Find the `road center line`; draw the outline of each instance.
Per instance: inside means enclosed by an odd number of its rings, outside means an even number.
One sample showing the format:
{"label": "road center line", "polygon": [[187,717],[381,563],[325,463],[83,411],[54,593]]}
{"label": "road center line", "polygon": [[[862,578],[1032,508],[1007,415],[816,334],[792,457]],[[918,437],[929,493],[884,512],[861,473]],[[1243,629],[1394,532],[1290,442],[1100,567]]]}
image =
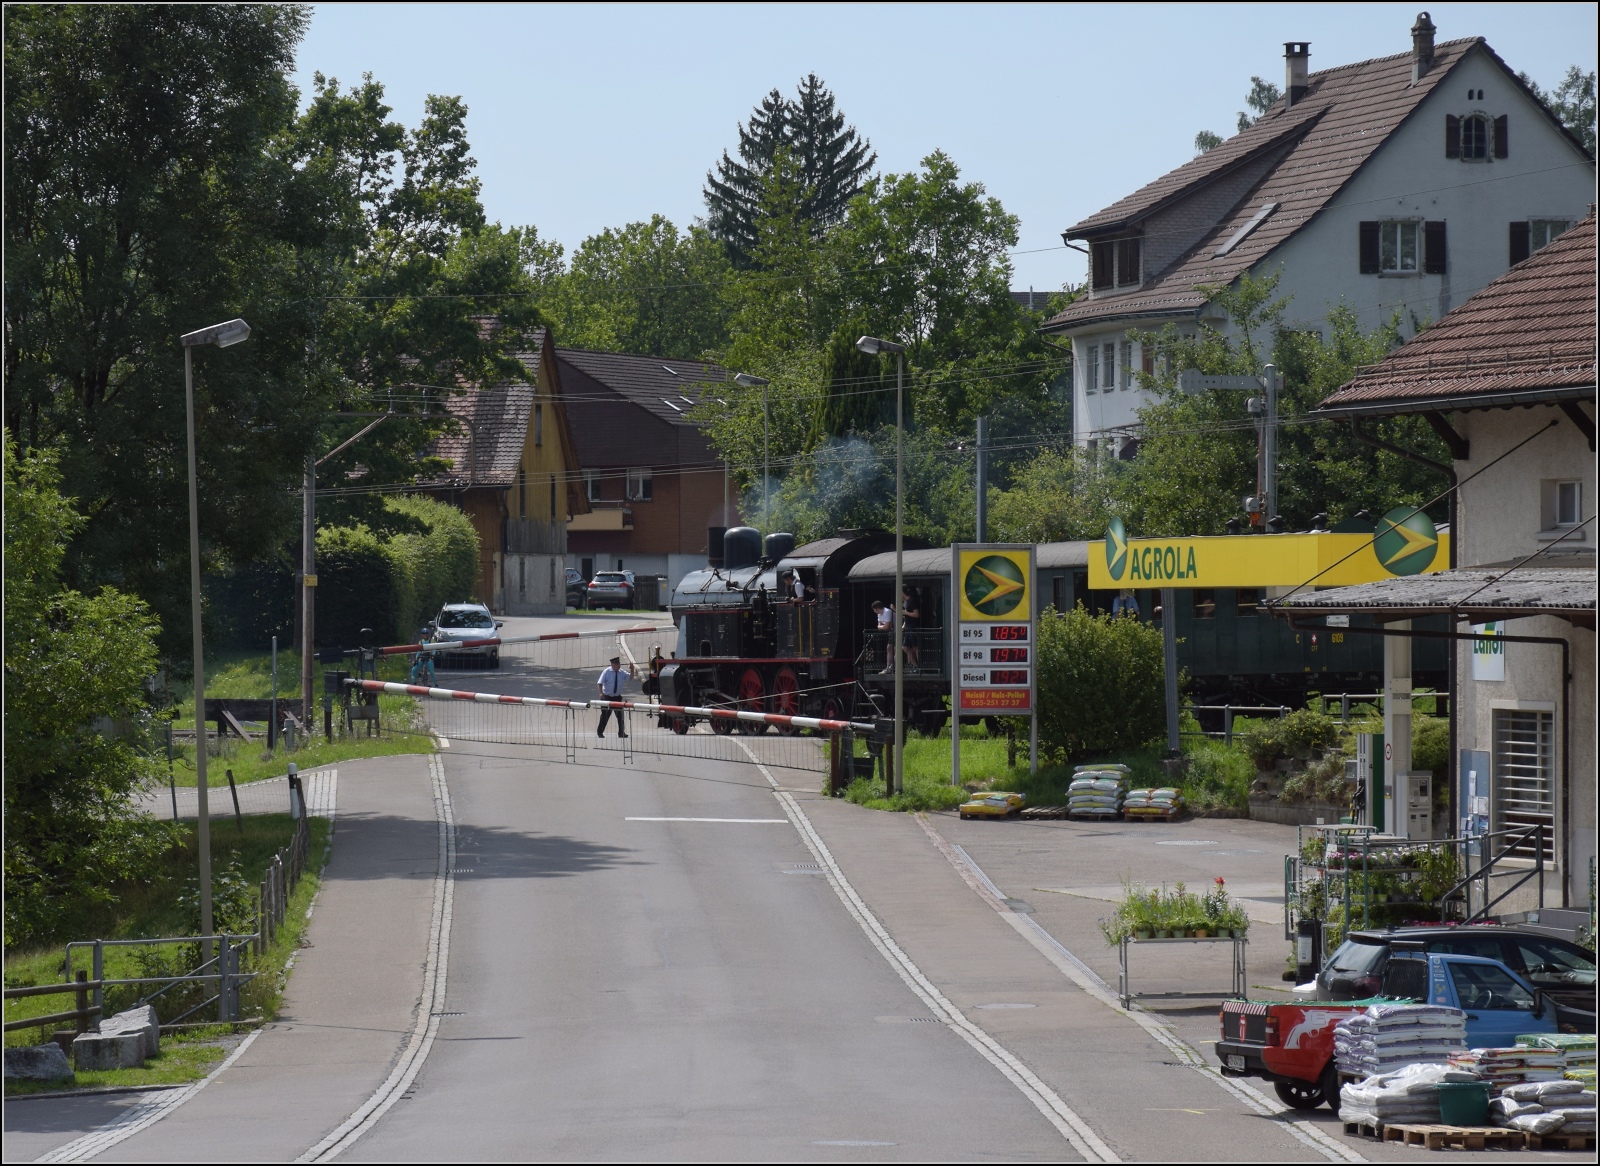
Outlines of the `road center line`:
{"label": "road center line", "polygon": [[838,898],[875,948],[930,1011],[1004,1075],[1083,1158],[1092,1162],[1117,1162],[1121,1158],[1027,1066],[971,1021],[927,978],[899,946],[850,883],[794,797],[782,789],[769,770],[737,736],[733,739],[763,774],[803,842],[817,860]]}
{"label": "road center line", "polygon": [[1239,1080],[1226,1077],[1160,1018],[1148,1012],[1124,1009],[1114,991],[1097,974],[1044,929],[1032,916],[1013,911],[1000,891],[963,848],[947,841],[921,813],[914,815],[937,849],[949,860],[963,880],[1030,944],[1088,995],[1115,1012],[1132,1020],[1173,1053],[1184,1065],[1196,1071],[1257,1112],[1278,1122],[1292,1137],[1333,1161],[1366,1162],[1360,1154],[1333,1138],[1310,1121],[1289,1119],[1290,1109]]}
{"label": "road center line", "polygon": [[453,813],[441,756],[435,752],[428,757],[439,840],[429,944],[425,958],[424,982],[415,1023],[395,1068],[369,1099],[342,1124],[296,1160],[300,1162],[330,1162],[372,1128],[413,1083],[435,1040],[446,997],[448,954],[452,914],[456,835]]}
{"label": "road center line", "polygon": [[702,817],[626,817],[624,821],[643,822],[691,822],[769,824],[789,824],[789,819],[724,818]]}

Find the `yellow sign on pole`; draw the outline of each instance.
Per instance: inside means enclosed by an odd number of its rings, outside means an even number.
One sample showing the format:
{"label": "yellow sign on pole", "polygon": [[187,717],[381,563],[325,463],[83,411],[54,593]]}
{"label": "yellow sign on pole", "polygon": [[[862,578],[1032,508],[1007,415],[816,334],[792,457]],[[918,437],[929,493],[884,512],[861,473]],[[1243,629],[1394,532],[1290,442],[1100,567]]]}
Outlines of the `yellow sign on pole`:
{"label": "yellow sign on pole", "polygon": [[959,617],[961,621],[1026,621],[1032,619],[1032,549],[963,549],[958,550],[957,583],[959,598]]}
{"label": "yellow sign on pole", "polygon": [[1443,570],[1449,563],[1449,532],[1436,531],[1426,517],[1403,507],[1384,517],[1373,534],[1324,532],[1287,534],[1128,539],[1119,520],[1108,530],[1103,552],[1089,554],[1089,586],[1093,589],[1292,587],[1308,584],[1319,587],[1344,586]]}

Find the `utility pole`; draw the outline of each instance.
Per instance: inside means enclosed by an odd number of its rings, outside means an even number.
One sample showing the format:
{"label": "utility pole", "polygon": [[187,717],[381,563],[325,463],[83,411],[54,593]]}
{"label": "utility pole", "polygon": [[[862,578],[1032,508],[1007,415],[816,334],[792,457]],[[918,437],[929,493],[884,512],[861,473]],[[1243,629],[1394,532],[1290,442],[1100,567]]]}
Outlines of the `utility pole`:
{"label": "utility pole", "polygon": [[316,460],[313,454],[307,456],[303,485],[303,536],[301,581],[302,585],[302,617],[301,674],[302,696],[301,719],[302,731],[308,731],[313,721],[313,694],[315,623],[314,609],[317,580],[315,564],[315,502]]}
{"label": "utility pole", "polygon": [[976,503],[976,542],[981,543],[987,542],[987,497],[988,475],[987,457],[988,435],[988,418],[980,415],[977,419]]}

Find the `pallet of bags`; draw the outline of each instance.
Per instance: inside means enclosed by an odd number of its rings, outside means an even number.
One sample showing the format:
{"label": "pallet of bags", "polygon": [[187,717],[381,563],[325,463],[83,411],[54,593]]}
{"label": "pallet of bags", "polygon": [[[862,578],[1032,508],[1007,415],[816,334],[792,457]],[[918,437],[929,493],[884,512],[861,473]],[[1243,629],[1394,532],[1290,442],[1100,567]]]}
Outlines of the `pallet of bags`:
{"label": "pallet of bags", "polygon": [[1371,1075],[1341,1087],[1338,1110],[1340,1120],[1346,1123],[1368,1125],[1439,1123],[1441,1118],[1438,1084],[1449,1082],[1469,1082],[1477,1079],[1472,1073],[1443,1064],[1411,1064],[1390,1072]]}
{"label": "pallet of bags", "polygon": [[1525,1079],[1524,1049],[1515,1047],[1505,1048],[1473,1048],[1450,1057],[1450,1063],[1458,1068],[1474,1070],[1482,1080],[1489,1084],[1491,1097],[1497,1096],[1507,1086],[1523,1083]]}
{"label": "pallet of bags", "polygon": [[1518,1047],[1545,1052],[1557,1052],[1561,1054],[1561,1070],[1587,1069],[1592,1070],[1596,1068],[1597,1039],[1595,1034],[1548,1033],[1519,1036],[1515,1040]]}
{"label": "pallet of bags", "polygon": [[1448,1066],[1451,1059],[1465,1052],[1465,1014],[1460,1010],[1438,1005],[1408,1004],[1400,1005],[1376,1005],[1337,1023],[1334,1032],[1335,1061],[1340,1072],[1365,1077],[1393,1072],[1410,1065],[1428,1064]]}
{"label": "pallet of bags", "polygon": [[1088,768],[1079,767],[1068,787],[1068,817],[1120,817],[1128,783],[1125,767]]}
{"label": "pallet of bags", "polygon": [[1490,1119],[1493,1124],[1535,1135],[1593,1135],[1596,1130],[1596,1093],[1591,1089],[1585,1089],[1580,1082],[1563,1080],[1527,1082],[1503,1088],[1501,1096],[1490,1101]]}

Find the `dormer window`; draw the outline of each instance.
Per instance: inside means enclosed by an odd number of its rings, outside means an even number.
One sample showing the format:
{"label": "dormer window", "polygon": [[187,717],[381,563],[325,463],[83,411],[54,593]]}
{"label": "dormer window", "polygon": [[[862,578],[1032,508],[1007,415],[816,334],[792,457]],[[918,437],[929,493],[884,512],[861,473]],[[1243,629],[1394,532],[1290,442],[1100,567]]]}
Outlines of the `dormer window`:
{"label": "dormer window", "polygon": [[1507,116],[1492,118],[1482,111],[1475,111],[1462,116],[1446,115],[1446,157],[1466,161],[1485,161],[1491,158],[1503,159],[1509,157],[1509,120]]}
{"label": "dormer window", "polygon": [[1115,240],[1098,241],[1091,244],[1091,287],[1097,291],[1140,284],[1142,273],[1142,237],[1134,236]]}

